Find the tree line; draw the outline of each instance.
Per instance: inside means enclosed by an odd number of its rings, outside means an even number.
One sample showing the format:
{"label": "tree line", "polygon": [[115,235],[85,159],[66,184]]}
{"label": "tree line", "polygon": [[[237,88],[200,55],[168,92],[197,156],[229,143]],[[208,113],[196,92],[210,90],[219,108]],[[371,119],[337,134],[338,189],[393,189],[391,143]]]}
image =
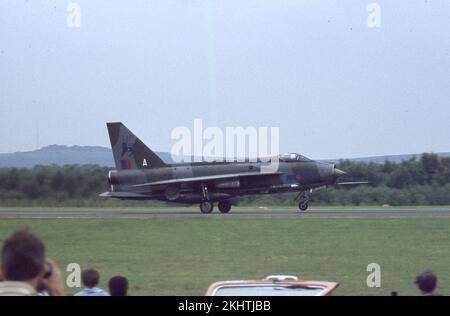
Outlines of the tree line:
{"label": "tree line", "polygon": [[[450,158],[441,158],[435,154],[423,153],[419,159],[412,159],[398,163],[394,163],[387,161],[383,164],[356,162],[348,160],[342,160],[337,163],[338,168],[348,172],[340,181],[350,181],[369,180],[369,185],[349,186],[336,186],[332,189],[316,191],[311,197],[311,202],[317,205],[450,205]],[[143,202],[117,201],[110,201],[100,198],[98,194],[108,189],[107,178],[108,168],[95,165],[74,165],[60,166],[53,165],[49,166],[38,166],[28,169],[0,168],[0,202],[2,206],[17,205],[117,205],[141,205]],[[282,194],[278,195],[247,196],[241,199],[241,205],[293,205],[294,194]],[[158,202],[145,202],[145,205],[162,204]]]}

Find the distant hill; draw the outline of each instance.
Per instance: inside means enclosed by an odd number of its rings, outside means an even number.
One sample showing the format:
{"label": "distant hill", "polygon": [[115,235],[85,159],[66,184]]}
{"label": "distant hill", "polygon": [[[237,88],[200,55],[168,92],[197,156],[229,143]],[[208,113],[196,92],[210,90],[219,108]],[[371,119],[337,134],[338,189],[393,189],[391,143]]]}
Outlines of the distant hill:
{"label": "distant hill", "polygon": [[[386,161],[389,161],[393,163],[399,163],[406,160],[411,160],[409,159],[415,158],[419,160],[421,156],[421,154],[406,154],[402,155],[395,155],[375,156],[367,157],[353,158],[347,159],[353,162],[359,162],[368,163],[372,162],[378,164],[382,164]],[[450,152],[444,152],[442,153],[435,153],[440,157],[450,157]],[[333,162],[331,161],[337,162],[339,159],[330,160],[332,159],[328,160],[324,160],[322,161],[329,162]]]}
{"label": "distant hill", "polygon": [[[54,145],[50,145],[34,151],[0,154],[0,167],[30,168],[36,165],[49,165],[54,164],[59,165],[76,164],[80,165],[87,164],[94,164],[102,166],[114,167],[114,162],[112,152],[110,148],[95,146],[76,146]],[[166,153],[156,152],[164,161],[171,163],[171,159],[170,154]]]}
{"label": "distant hill", "polygon": [[[36,165],[49,165],[54,164],[58,165],[75,164],[81,165],[86,164],[93,164],[110,167],[114,167],[114,163],[112,153],[110,148],[98,146],[78,146],[50,145],[37,150],[24,152],[8,153],[0,154],[0,167],[30,168]],[[391,155],[370,157],[352,158],[349,160],[357,162],[367,162],[382,163],[389,161],[397,163],[415,157],[420,159],[420,154],[409,154],[407,155]],[[171,164],[173,161],[170,154],[165,152],[155,152],[164,161]],[[450,157],[450,152],[438,153],[440,157]],[[334,161],[336,162],[340,159],[324,160],[325,161]]]}

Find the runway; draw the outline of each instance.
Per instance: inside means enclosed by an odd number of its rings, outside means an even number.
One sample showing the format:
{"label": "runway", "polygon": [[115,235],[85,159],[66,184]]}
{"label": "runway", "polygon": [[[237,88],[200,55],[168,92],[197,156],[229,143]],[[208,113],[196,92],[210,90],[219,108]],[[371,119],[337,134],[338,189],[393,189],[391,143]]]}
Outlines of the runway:
{"label": "runway", "polygon": [[281,209],[247,208],[238,208],[234,209],[228,214],[221,214],[216,210],[210,214],[202,214],[199,210],[192,208],[170,208],[148,209],[130,209],[66,208],[59,209],[55,208],[46,209],[44,208],[4,208],[0,209],[0,218],[147,218],[170,217],[183,217],[187,218],[192,217],[216,218],[237,217],[265,217],[269,218],[274,217],[311,218],[380,218],[413,217],[450,217],[450,207],[435,207],[425,208],[421,207],[415,208],[378,208],[374,207],[364,208],[326,208],[314,207],[302,213],[294,207],[291,209],[285,208]]}

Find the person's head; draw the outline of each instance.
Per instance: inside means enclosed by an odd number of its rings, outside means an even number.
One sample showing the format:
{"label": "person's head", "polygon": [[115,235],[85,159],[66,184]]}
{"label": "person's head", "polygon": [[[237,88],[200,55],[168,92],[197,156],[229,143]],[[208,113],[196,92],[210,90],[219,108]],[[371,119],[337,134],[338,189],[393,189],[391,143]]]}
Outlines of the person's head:
{"label": "person's head", "polygon": [[45,246],[42,240],[36,235],[26,228],[22,228],[11,235],[4,240],[1,251],[1,270],[4,279],[8,281],[19,281],[31,283],[35,287],[37,287],[38,280],[43,276],[46,261],[45,254]]}
{"label": "person's head", "polygon": [[422,293],[423,294],[432,294],[436,287],[437,283],[437,278],[435,274],[431,271],[428,270],[418,275],[415,282],[418,287]]}
{"label": "person's head", "polygon": [[111,296],[125,296],[127,295],[128,287],[128,279],[122,276],[115,276],[110,279],[108,283],[109,291]]}
{"label": "person's head", "polygon": [[82,281],[85,287],[89,288],[93,288],[97,286],[98,285],[100,280],[100,276],[97,270],[93,269],[86,269],[82,271]]}

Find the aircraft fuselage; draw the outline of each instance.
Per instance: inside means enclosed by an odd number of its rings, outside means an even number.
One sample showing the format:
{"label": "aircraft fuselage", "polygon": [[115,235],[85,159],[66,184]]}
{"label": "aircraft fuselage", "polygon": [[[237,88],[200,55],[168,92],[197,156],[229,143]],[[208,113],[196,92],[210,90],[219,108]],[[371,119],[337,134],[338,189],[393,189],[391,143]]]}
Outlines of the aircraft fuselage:
{"label": "aircraft fuselage", "polygon": [[206,180],[199,182],[184,182],[156,185],[149,187],[138,185],[167,180],[188,179],[198,177],[216,176],[249,173],[260,174],[267,164],[257,162],[251,163],[247,162],[239,163],[226,162],[216,163],[201,163],[169,165],[165,167],[152,169],[110,171],[109,178],[110,192],[129,192],[137,195],[123,198],[127,199],[155,199],[165,201],[183,203],[197,203],[204,200],[201,184],[207,187],[210,201],[214,202],[242,195],[279,193],[297,191],[304,191],[309,189],[333,184],[336,178],[335,168],[334,164],[323,163],[314,161],[288,162],[279,161],[277,169],[279,173],[255,176],[245,176]]}

